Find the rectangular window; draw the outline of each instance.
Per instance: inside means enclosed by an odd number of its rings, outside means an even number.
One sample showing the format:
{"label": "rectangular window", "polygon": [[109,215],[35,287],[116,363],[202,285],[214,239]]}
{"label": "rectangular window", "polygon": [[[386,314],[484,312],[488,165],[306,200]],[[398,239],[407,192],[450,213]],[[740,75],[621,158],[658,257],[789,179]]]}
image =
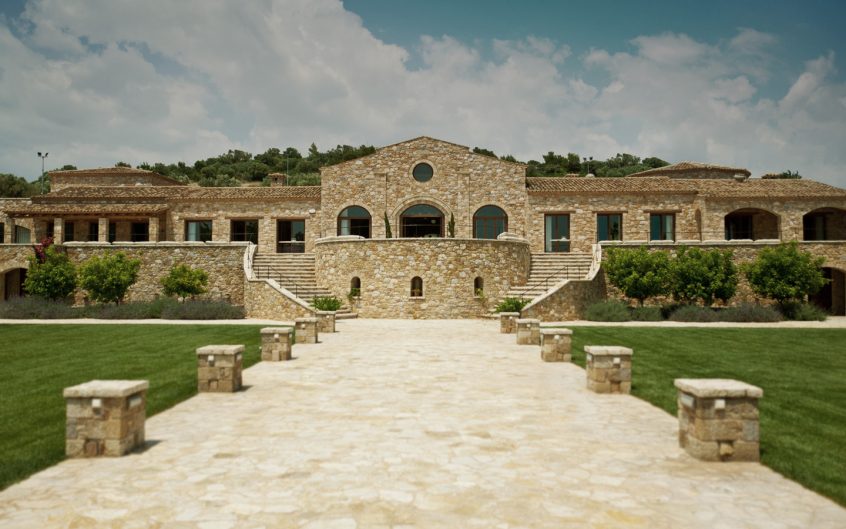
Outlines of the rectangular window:
{"label": "rectangular window", "polygon": [[186,221],[185,241],[201,241],[203,242],[212,240],[212,220],[199,220],[197,221]]}
{"label": "rectangular window", "polygon": [[650,214],[650,241],[675,241],[675,214]]}
{"label": "rectangular window", "polygon": [[747,240],[754,240],[753,221],[753,216],[750,214],[731,214],[726,216],[725,221],[725,240],[736,240],[740,239]]}
{"label": "rectangular window", "polygon": [[99,241],[99,222],[88,222],[88,241]]}
{"label": "rectangular window", "polygon": [[1,222],[0,223],[0,244],[6,243],[5,242],[5,224]]}
{"label": "rectangular window", "polygon": [[623,241],[622,224],[622,214],[597,214],[597,241]]}
{"label": "rectangular window", "polygon": [[282,220],[277,220],[277,253],[303,253],[305,248],[305,219],[296,219],[286,220]]}
{"label": "rectangular window", "polygon": [[115,242],[117,237],[117,227],[116,222],[109,222],[108,231],[108,242],[111,243]]}
{"label": "rectangular window", "polygon": [[233,220],[231,223],[231,231],[230,240],[237,242],[251,242],[254,244],[258,244],[258,220]]}
{"label": "rectangular window", "polygon": [[803,217],[803,239],[806,241],[822,241],[827,240],[826,218],[825,214],[815,213],[809,213]]}
{"label": "rectangular window", "polygon": [[71,242],[75,240],[74,235],[75,237],[75,226],[74,222],[70,221],[65,221],[63,229],[63,237],[65,242]]}
{"label": "rectangular window", "polygon": [[131,222],[130,240],[133,242],[149,242],[149,222]]}
{"label": "rectangular window", "polygon": [[545,217],[545,252],[570,252],[570,214],[547,214]]}
{"label": "rectangular window", "polygon": [[14,242],[18,244],[27,244],[31,242],[31,238],[30,231],[28,228],[21,226],[15,226]]}

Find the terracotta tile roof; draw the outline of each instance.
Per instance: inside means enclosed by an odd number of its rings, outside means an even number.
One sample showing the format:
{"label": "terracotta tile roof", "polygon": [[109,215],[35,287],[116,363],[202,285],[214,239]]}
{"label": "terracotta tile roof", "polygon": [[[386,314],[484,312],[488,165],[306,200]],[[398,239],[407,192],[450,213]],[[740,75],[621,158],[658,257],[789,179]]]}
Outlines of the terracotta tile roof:
{"label": "terracotta tile roof", "polygon": [[666,177],[640,177],[636,178],[626,177],[619,178],[585,177],[526,177],[527,189],[531,193],[577,194],[620,194],[633,193],[694,194],[698,191],[690,185],[692,180],[671,179]]}
{"label": "terracotta tile roof", "polygon": [[755,178],[738,182],[730,179],[690,180],[689,182],[698,188],[701,195],[710,198],[831,198],[846,199],[846,190],[812,180],[798,179],[765,179]]}
{"label": "terracotta tile roof", "polygon": [[135,200],[167,200],[171,201],[220,200],[319,200],[321,195],[320,186],[233,187],[161,186],[71,186],[40,197],[35,197],[35,201],[61,201],[69,199],[110,200],[116,199]]}
{"label": "terracotta tile roof", "polygon": [[697,162],[684,161],[675,164],[631,174],[629,177],[662,176],[676,176],[688,172],[700,172],[704,171],[709,172],[724,173],[729,176],[736,174],[742,174],[746,176],[751,176],[751,172],[744,168],[739,168],[701,163]]}
{"label": "terracotta tile roof", "polygon": [[127,167],[108,167],[106,168],[98,168],[71,170],[60,170],[48,172],[50,176],[73,177],[112,176],[123,176],[142,175],[150,177],[167,185],[176,185],[181,186],[186,185],[170,177],[159,174],[152,171]]}
{"label": "terracotta tile roof", "polygon": [[43,203],[17,206],[4,209],[7,215],[15,217],[50,216],[64,217],[69,216],[94,216],[98,215],[119,216],[147,216],[160,214],[167,210],[167,206],[162,204],[47,204]]}

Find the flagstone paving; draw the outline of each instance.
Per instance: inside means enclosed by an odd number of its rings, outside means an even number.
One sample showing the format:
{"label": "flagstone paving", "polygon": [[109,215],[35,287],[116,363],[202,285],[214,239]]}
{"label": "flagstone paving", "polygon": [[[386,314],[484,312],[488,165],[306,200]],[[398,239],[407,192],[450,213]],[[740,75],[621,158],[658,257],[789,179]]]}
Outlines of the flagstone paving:
{"label": "flagstone paving", "polygon": [[350,320],[338,322],[338,334],[321,334],[322,344],[294,346],[295,361],[259,364],[243,372],[247,390],[236,394],[201,394],[147,421],[147,449],[123,458],[66,461],[0,493],[0,527],[319,528],[393,527],[498,528],[638,527],[651,528],[846,528],[846,509],[755,463],[711,464],[694,460],[677,447],[677,419],[635,397],[587,393],[584,371],[572,364],[542,364],[537,346],[516,346],[514,335],[499,335],[497,321],[432,321]]}

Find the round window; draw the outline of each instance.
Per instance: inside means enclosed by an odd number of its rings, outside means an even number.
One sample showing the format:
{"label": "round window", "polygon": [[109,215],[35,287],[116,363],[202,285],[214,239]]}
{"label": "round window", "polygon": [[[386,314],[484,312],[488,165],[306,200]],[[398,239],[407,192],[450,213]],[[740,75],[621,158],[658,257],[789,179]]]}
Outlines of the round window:
{"label": "round window", "polygon": [[433,174],[433,170],[432,166],[427,163],[418,163],[413,169],[412,174],[415,180],[419,182],[424,182],[428,181],[432,178]]}

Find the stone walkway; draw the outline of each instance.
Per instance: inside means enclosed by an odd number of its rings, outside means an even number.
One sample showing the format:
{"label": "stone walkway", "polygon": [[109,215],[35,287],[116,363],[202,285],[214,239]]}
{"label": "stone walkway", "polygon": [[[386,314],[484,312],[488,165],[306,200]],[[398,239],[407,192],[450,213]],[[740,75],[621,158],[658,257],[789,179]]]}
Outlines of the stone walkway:
{"label": "stone walkway", "polygon": [[294,346],[294,362],[260,364],[244,372],[248,390],[233,395],[202,394],[148,420],[147,435],[151,442],[144,452],[118,459],[68,460],[0,493],[0,528],[25,527],[308,528],[403,527],[440,528],[540,528],[601,527],[688,528],[846,528],[846,510],[757,464],[706,464],[690,458],[676,447],[677,419],[632,396],[594,395],[585,391],[584,371],[571,364],[542,364],[537,346],[515,346],[515,335],[500,335],[496,321],[429,321],[353,320],[338,322],[339,333],[321,336],[322,344]]}

